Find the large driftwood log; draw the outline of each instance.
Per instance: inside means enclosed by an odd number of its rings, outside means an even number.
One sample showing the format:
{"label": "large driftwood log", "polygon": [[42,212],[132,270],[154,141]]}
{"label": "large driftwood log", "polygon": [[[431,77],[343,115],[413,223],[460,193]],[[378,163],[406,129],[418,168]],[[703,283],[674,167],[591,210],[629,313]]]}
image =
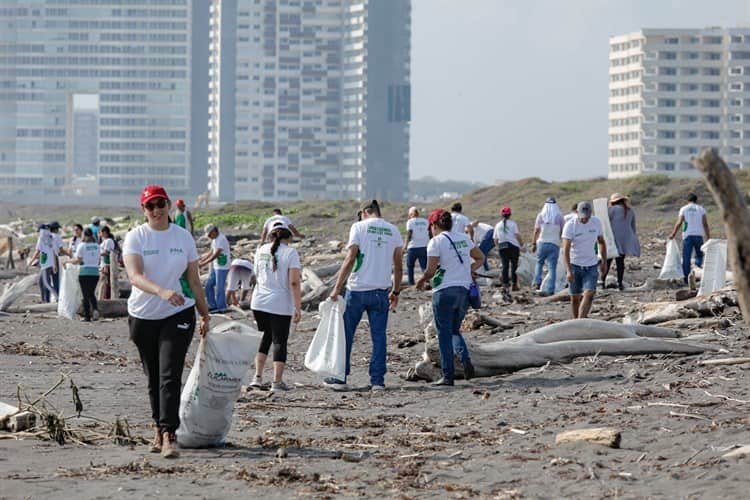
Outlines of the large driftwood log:
{"label": "large driftwood log", "polygon": [[7,311],[13,303],[38,281],[39,277],[39,273],[35,273],[27,276],[18,281],[6,286],[5,290],[0,297],[0,311]]}
{"label": "large driftwood log", "polygon": [[632,322],[643,324],[657,324],[679,319],[706,317],[714,317],[722,312],[727,305],[732,306],[737,304],[737,293],[730,289],[723,289],[712,294],[678,302],[656,302],[643,304],[640,311],[630,316]]}
{"label": "large driftwood log", "polygon": [[[590,319],[581,319],[566,321],[540,328],[515,338],[497,342],[481,344],[467,342],[477,378],[511,373],[527,368],[545,366],[548,362],[565,363],[579,357],[596,355],[611,356],[649,354],[698,354],[714,348],[685,343],[676,340],[679,336],[675,330],[636,324],[622,324]],[[435,336],[429,336],[424,357],[406,377],[412,379],[435,380],[440,377],[440,357]],[[460,363],[456,363],[456,376],[460,377],[463,373]],[[431,331],[427,328],[426,335]]]}
{"label": "large driftwood log", "polygon": [[732,267],[739,298],[739,305],[746,323],[750,324],[750,211],[745,203],[743,195],[738,187],[734,176],[720,157],[712,149],[704,149],[694,161],[696,168],[704,175],[706,182],[716,201],[719,206],[724,223],[727,237],[727,245],[729,261]]}

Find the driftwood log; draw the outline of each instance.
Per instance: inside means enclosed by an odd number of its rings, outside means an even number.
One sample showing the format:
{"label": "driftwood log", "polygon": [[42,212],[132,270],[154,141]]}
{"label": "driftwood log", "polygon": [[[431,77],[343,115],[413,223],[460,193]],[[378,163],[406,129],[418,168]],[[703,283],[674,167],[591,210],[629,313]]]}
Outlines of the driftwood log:
{"label": "driftwood log", "polygon": [[715,317],[723,312],[726,306],[736,306],[738,301],[737,293],[730,289],[723,289],[712,294],[678,302],[656,302],[643,304],[638,312],[630,315],[627,319],[631,322],[642,324],[657,324],[680,319],[707,317]]}
{"label": "driftwood log", "polygon": [[[497,342],[480,344],[467,342],[476,377],[486,377],[511,373],[528,368],[545,366],[548,362],[559,363],[569,362],[578,357],[595,355],[610,356],[649,354],[680,354],[689,355],[698,354],[714,348],[676,341],[679,336],[675,330],[636,324],[623,324],[590,319],[580,319],[566,321],[543,327],[515,338]],[[408,379],[436,380],[441,376],[439,352],[433,329],[428,327],[424,330],[427,337],[425,356],[407,375]],[[464,376],[461,365],[456,361],[456,378]]]}
{"label": "driftwood log", "polygon": [[5,311],[9,309],[13,303],[38,281],[39,277],[39,273],[35,273],[27,276],[5,287],[5,289],[0,297],[0,311]]}
{"label": "driftwood log", "polygon": [[705,180],[719,207],[724,222],[727,240],[728,259],[731,265],[738,293],[738,301],[745,322],[750,324],[750,211],[745,203],[743,194],[738,187],[734,176],[720,156],[710,149],[704,149],[694,161],[695,166],[704,175]]}

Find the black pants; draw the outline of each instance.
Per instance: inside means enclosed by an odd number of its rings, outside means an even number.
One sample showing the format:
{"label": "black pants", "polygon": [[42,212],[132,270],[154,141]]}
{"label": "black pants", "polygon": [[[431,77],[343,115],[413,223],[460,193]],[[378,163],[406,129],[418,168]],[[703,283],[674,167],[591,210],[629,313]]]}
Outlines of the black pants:
{"label": "black pants", "polygon": [[148,383],[148,389],[152,412],[152,417],[161,432],[175,432],[179,425],[179,410],[182,374],[186,355],[195,330],[195,309],[191,307],[172,316],[159,320],[144,320],[129,316],[130,338],[137,346]]}
{"label": "black pants", "polygon": [[279,315],[257,310],[252,310],[259,330],[263,332],[263,335],[258,352],[267,355],[272,343],[274,347],[273,358],[273,362],[279,362],[286,363],[287,357],[287,346],[291,322],[291,316]]}
{"label": "black pants", "polygon": [[[500,249],[499,252],[502,264],[502,282],[505,287],[512,281],[512,285],[517,285],[517,270],[520,252],[520,248],[512,244],[505,248]],[[510,280],[509,277],[509,272],[510,274]]]}
{"label": "black pants", "polygon": [[[614,259],[616,264],[617,280],[618,286],[622,286],[625,268],[624,261],[625,263],[625,256],[619,256]],[[606,286],[606,278],[611,266],[613,259],[607,259],[607,263],[606,267],[605,272],[602,277],[602,281]]]}
{"label": "black pants", "polygon": [[82,299],[84,314],[84,318],[90,321],[92,312],[98,310],[96,296],[95,292],[98,281],[98,275],[93,275],[89,276],[85,275],[83,276],[79,276],[79,282],[82,293]]}

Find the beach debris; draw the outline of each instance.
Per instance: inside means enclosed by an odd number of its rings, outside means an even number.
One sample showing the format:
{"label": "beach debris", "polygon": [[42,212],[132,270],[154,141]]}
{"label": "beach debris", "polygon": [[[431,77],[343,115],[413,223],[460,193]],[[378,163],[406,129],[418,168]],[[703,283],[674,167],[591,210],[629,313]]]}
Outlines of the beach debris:
{"label": "beach debris", "polygon": [[35,273],[24,277],[6,286],[0,298],[0,311],[7,311],[14,302],[19,298],[30,288],[35,284],[36,284],[39,278],[39,274]]}
{"label": "beach debris", "polygon": [[745,445],[731,451],[722,455],[721,460],[725,460],[733,458],[742,458],[746,456],[750,455],[750,445]]}
{"label": "beach debris", "polygon": [[731,358],[703,360],[698,363],[701,365],[732,365],[745,364],[750,363],[750,357],[735,357]]}
{"label": "beach debris", "polygon": [[559,444],[570,443],[580,441],[585,441],[613,448],[619,448],[621,441],[621,432],[613,428],[589,428],[587,429],[579,429],[567,431],[558,434],[555,440],[555,444]]}

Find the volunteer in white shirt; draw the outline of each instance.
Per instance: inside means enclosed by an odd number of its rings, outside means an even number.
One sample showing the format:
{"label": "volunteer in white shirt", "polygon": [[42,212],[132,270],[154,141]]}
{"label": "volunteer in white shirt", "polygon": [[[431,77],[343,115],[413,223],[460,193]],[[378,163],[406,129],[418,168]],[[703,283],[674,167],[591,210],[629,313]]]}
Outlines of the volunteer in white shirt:
{"label": "volunteer in white shirt", "polygon": [[442,378],[434,384],[441,386],[454,386],[454,351],[459,357],[463,366],[464,376],[467,380],[474,376],[474,368],[464,339],[460,332],[460,326],[468,309],[468,291],[473,279],[472,274],[484,262],[484,255],[473,243],[466,234],[452,233],[452,215],[438,208],[429,215],[429,222],[433,236],[428,246],[428,268],[417,284],[418,289],[424,289],[426,281],[430,280],[432,291],[432,307],[435,326],[437,333],[441,360]]}
{"label": "volunteer in white shirt", "polygon": [[283,215],[281,209],[275,208],[272,212],[274,214],[265,221],[262,229],[261,238],[261,243],[266,242],[270,232],[277,222],[282,222],[296,238],[304,238],[304,235],[299,232],[295,226],[294,226],[289,218]]}
{"label": "volunteer in white shirt", "polygon": [[[347,248],[347,254],[340,270],[330,299],[336,301],[346,285],[344,321],[346,340],[346,375],[350,375],[350,361],[355,332],[364,312],[367,311],[372,342],[372,353],[369,371],[371,390],[376,391],[385,391],[386,356],[387,352],[386,331],[389,309],[396,308],[402,277],[403,242],[397,227],[381,218],[381,213],[378,201],[372,200],[362,206],[362,220],[351,226]],[[335,390],[343,390],[347,389],[346,380],[325,379],[325,384]]]}
{"label": "volunteer in white shirt", "polygon": [[459,234],[468,233],[471,240],[473,240],[473,227],[471,226],[469,218],[462,213],[462,204],[459,202],[455,202],[451,207],[451,214],[453,225],[452,232]]}
{"label": "volunteer in white shirt", "polygon": [[209,237],[212,241],[210,251],[202,256],[199,262],[200,267],[212,263],[210,274],[205,286],[205,292],[209,308],[213,312],[221,312],[227,309],[226,298],[226,282],[230,267],[230,263],[231,255],[229,242],[225,235],[221,233],[215,224],[208,224],[204,230],[205,235]]}
{"label": "volunteer in white shirt", "polygon": [[59,297],[60,275],[60,261],[59,256],[66,253],[62,237],[59,231],[61,227],[60,223],[56,221],[52,221],[49,225],[49,229],[52,236],[53,250],[52,254],[55,261],[54,270],[52,274],[52,285],[56,296]]}
{"label": "volunteer in white shirt", "polygon": [[565,222],[555,198],[551,197],[546,200],[542,209],[536,218],[531,252],[537,253],[537,260],[534,281],[535,288],[541,288],[543,267],[546,261],[549,277],[547,290],[542,291],[542,295],[550,295],[554,294],[562,230]]}
{"label": "volunteer in white shirt", "polygon": [[523,242],[517,225],[515,221],[511,220],[512,212],[510,206],[503,206],[501,210],[502,220],[495,226],[493,238],[499,250],[499,254],[502,262],[502,279],[504,300],[509,301],[510,297],[508,289],[512,281],[512,291],[519,291],[517,274],[517,270],[520,253]]}
{"label": "volunteer in white shirt", "polygon": [[43,303],[47,303],[51,301],[52,297],[57,298],[57,295],[53,287],[53,282],[52,278],[53,274],[57,272],[57,260],[53,258],[55,250],[52,233],[50,233],[48,224],[41,224],[38,228],[39,234],[34,253],[29,260],[29,265],[33,265],[38,261],[40,268],[40,274],[38,284],[40,291],[40,296]]}
{"label": "volunteer in white shirt", "polygon": [[[253,264],[249,260],[243,259],[234,259],[231,263],[227,279],[227,287],[226,298],[227,304],[231,305],[238,306],[241,301],[245,300],[245,296],[249,293],[255,281],[255,277],[253,269]],[[241,291],[238,296],[239,289]]]}
{"label": "volunteer in white shirt", "polygon": [[483,265],[485,270],[489,270],[489,262],[487,257],[495,245],[494,240],[494,228],[491,224],[482,223],[478,221],[472,221],[471,225],[473,232],[472,242],[481,250],[485,257]]}
{"label": "volunteer in white shirt", "polygon": [[105,226],[100,229],[100,252],[101,256],[100,271],[100,279],[101,285],[99,289],[99,300],[107,300],[111,298],[111,279],[117,279],[117,276],[112,276],[111,271],[111,263],[112,253],[119,249],[109,226]]}
{"label": "volunteer in white shirt", "polygon": [[703,263],[703,253],[701,249],[704,242],[711,238],[705,210],[702,206],[697,204],[698,199],[696,193],[690,193],[687,198],[689,203],[679,209],[679,217],[668,239],[673,239],[679,230],[682,229],[683,239],[683,253],[682,260],[684,279],[686,283],[691,269],[690,261],[693,252],[695,252],[695,266],[701,268]]}
{"label": "volunteer in white shirt", "polygon": [[[175,433],[180,424],[179,413],[182,375],[185,358],[195,330],[195,306],[200,313],[199,334],[204,337],[209,331],[209,312],[198,271],[198,256],[194,239],[186,230],[169,222],[171,203],[162,186],[148,185],[141,192],[140,203],[147,222],[128,232],[123,249],[125,268],[133,288],[128,303],[130,337],[137,347],[148,383],[148,389],[153,421],[157,428],[150,450],[161,453],[166,459],[178,456]],[[187,290],[180,284],[180,277],[186,276]]]}
{"label": "volunteer in white shirt", "polygon": [[[592,216],[592,204],[588,201],[577,204],[578,217],[567,222],[564,227],[562,234],[564,263],[566,267],[573,318],[587,318],[592,304],[598,278],[599,270],[603,273],[607,258],[607,249],[603,234],[601,221],[596,217]],[[595,254],[595,246],[598,242],[600,258]]]}
{"label": "volunteer in white shirt", "polygon": [[301,316],[301,264],[297,250],[289,246],[293,235],[285,222],[278,221],[271,228],[269,235],[272,242],[264,244],[258,248],[255,254],[254,268],[257,276],[257,284],[252,294],[251,307],[259,330],[264,333],[255,360],[255,376],[250,385],[254,387],[262,386],[262,374],[271,345],[273,343],[273,379],[271,385],[271,391],[284,391],[289,389],[283,379],[283,374],[287,358],[287,347],[291,323],[299,323]]}
{"label": "volunteer in white shirt", "polygon": [[98,319],[99,315],[95,290],[99,279],[100,251],[99,245],[94,241],[92,229],[87,228],[83,231],[81,239],[76,247],[72,264],[80,264],[79,275],[78,279],[82,294],[82,299],[84,314],[84,321],[89,321]]}
{"label": "volunteer in white shirt", "polygon": [[406,223],[406,230],[407,232],[405,246],[407,249],[407,256],[406,260],[407,268],[407,277],[409,285],[414,285],[414,270],[417,260],[423,273],[427,266],[427,245],[429,240],[428,223],[426,219],[419,217],[419,210],[415,207],[410,207],[408,215],[408,219]]}
{"label": "volunteer in white shirt", "polygon": [[74,224],[74,232],[73,236],[70,241],[67,252],[69,256],[73,257],[75,255],[76,251],[78,245],[83,242],[83,234],[84,230],[82,224]]}

